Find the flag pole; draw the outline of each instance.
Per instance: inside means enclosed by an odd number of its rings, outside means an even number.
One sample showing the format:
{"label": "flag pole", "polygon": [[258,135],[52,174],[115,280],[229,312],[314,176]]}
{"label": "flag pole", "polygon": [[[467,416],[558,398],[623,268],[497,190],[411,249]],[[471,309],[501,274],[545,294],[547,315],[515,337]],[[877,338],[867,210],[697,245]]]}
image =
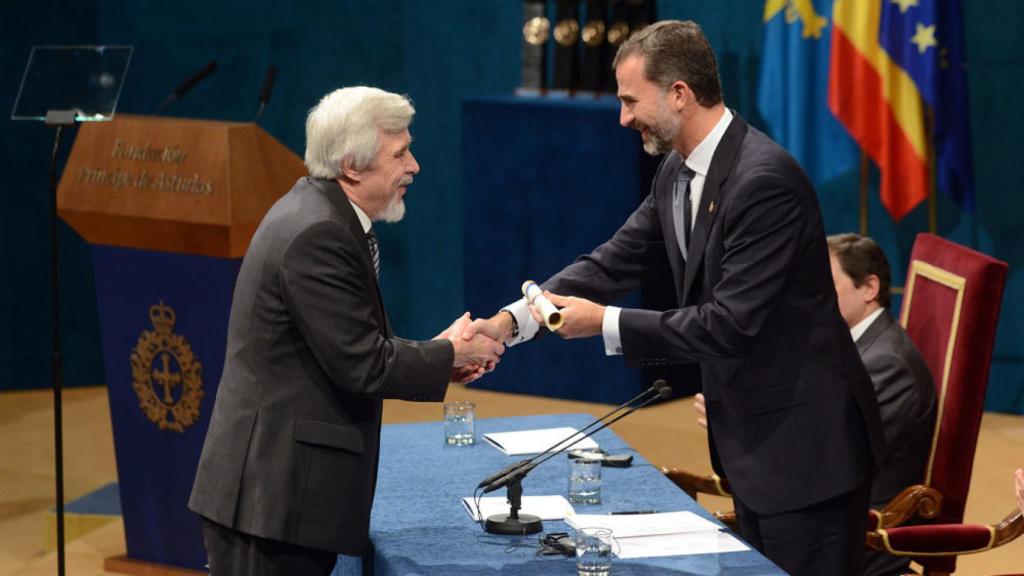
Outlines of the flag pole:
{"label": "flag pole", "polygon": [[[928,155],[929,175],[928,214],[928,231],[932,234],[937,234],[937,197],[936,193],[937,185],[936,163],[934,141],[930,136],[926,141]],[[926,114],[926,134],[933,136],[934,124],[934,110],[928,106]]]}

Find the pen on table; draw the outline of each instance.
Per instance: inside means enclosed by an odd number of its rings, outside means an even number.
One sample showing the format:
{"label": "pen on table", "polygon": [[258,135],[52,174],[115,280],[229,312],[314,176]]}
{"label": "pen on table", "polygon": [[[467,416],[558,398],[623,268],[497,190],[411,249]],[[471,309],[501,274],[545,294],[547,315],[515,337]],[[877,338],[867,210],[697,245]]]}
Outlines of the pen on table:
{"label": "pen on table", "polygon": [[609,515],[626,515],[649,514],[653,514],[659,512],[656,510],[632,510],[630,511],[615,511],[609,512]]}

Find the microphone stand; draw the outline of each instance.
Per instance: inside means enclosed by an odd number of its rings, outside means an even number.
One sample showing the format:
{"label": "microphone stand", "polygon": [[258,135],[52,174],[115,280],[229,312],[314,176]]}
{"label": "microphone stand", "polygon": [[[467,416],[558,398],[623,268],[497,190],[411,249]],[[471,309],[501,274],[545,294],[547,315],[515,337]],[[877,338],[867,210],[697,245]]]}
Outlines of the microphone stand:
{"label": "microphone stand", "polygon": [[[484,527],[486,532],[495,534],[522,535],[537,533],[543,530],[542,520],[535,515],[519,514],[523,492],[522,481],[532,470],[561,452],[568,449],[659,398],[668,399],[671,395],[671,388],[666,385],[663,380],[658,380],[655,385],[661,384],[656,394],[584,435],[580,436],[561,450],[553,451],[574,436],[571,436],[548,449],[547,454],[543,454],[534,461],[527,461],[521,465],[515,465],[513,470],[487,484],[483,489],[484,494],[506,487],[510,510],[509,514],[496,514],[487,518]],[[627,405],[656,388],[653,387],[627,403]],[[606,418],[622,409],[625,405],[614,409]],[[600,418],[583,429],[586,430],[602,420]]]}

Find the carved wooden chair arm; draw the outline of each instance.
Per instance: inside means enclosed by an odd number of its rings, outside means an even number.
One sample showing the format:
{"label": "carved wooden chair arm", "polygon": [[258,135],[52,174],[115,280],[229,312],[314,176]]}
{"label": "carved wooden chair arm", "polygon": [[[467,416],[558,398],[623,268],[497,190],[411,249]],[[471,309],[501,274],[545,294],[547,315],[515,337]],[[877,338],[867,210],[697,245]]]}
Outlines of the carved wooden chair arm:
{"label": "carved wooden chair arm", "polygon": [[927,520],[935,518],[941,510],[943,495],[933,488],[922,485],[914,485],[905,489],[894,498],[880,510],[869,510],[868,531],[898,526],[913,518],[918,518]]}

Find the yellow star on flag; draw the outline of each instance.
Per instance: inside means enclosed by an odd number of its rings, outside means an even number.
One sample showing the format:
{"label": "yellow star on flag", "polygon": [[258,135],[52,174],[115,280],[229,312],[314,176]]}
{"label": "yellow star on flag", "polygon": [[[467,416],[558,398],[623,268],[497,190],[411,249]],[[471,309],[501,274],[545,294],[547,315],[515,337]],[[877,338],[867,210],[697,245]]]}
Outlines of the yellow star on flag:
{"label": "yellow star on flag", "polygon": [[905,14],[910,7],[918,6],[918,0],[891,0],[892,3],[899,5],[901,14]]}
{"label": "yellow star on flag", "polygon": [[917,45],[919,54],[924,54],[929,47],[934,47],[938,44],[935,37],[936,27],[935,25],[926,26],[921,23],[917,23],[915,35],[910,39],[913,44]]}

